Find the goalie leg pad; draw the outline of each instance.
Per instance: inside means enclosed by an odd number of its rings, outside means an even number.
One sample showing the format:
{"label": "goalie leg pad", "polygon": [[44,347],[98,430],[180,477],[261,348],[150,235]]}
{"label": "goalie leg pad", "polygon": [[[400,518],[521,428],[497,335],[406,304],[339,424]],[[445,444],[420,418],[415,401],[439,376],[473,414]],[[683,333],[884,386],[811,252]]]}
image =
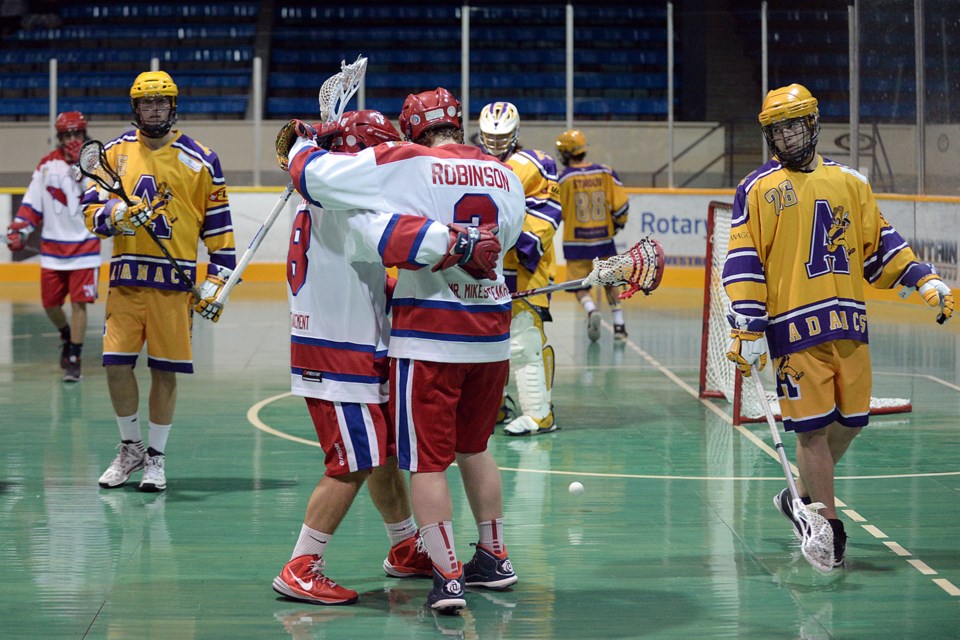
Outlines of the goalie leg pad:
{"label": "goalie leg pad", "polygon": [[543,321],[530,304],[515,313],[511,327],[511,362],[518,393],[518,400],[521,416],[510,422],[505,428],[505,432],[510,435],[525,435],[531,433],[545,433],[556,429],[552,411],[551,392],[554,369],[554,353],[552,347],[545,346],[546,337],[543,331]]}

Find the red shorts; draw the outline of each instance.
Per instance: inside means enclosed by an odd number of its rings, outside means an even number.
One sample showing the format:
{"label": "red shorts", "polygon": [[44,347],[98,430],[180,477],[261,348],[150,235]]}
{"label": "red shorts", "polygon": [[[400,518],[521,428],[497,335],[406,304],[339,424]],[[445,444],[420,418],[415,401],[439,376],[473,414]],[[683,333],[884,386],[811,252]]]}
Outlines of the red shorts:
{"label": "red shorts", "polygon": [[361,470],[371,469],[383,465],[387,457],[396,455],[396,447],[387,412],[387,405],[339,402],[306,397],[305,401],[314,424],[318,439],[325,453],[326,476],[338,476]]}
{"label": "red shorts", "polygon": [[391,361],[391,377],[390,411],[395,423],[397,454],[400,468],[414,472],[442,472],[454,462],[456,453],[478,453],[486,450],[488,439],[492,435],[509,369],[509,361],[478,363],[443,363],[398,359]]}
{"label": "red shorts", "polygon": [[97,297],[99,268],[92,268],[73,270],[56,270],[41,268],[41,296],[43,308],[59,307],[63,304],[68,294],[73,303],[94,303]]}

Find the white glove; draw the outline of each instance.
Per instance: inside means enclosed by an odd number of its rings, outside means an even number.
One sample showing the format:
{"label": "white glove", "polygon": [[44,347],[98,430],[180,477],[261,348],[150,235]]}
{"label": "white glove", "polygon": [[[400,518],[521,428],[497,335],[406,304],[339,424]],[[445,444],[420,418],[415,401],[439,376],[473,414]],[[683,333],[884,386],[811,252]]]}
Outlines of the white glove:
{"label": "white glove", "polygon": [[768,316],[755,317],[747,316],[728,310],[727,318],[732,328],[730,334],[731,339],[728,347],[727,358],[736,364],[744,377],[750,377],[752,373],[752,367],[756,364],[758,370],[763,370],[767,363],[768,346],[765,331],[768,321]]}
{"label": "white glove", "polygon": [[936,319],[939,324],[945,324],[952,316],[954,308],[954,299],[952,291],[942,280],[935,275],[928,275],[918,281],[919,292],[926,303],[931,307],[938,308],[940,312]]}
{"label": "white glove", "polygon": [[201,299],[194,304],[194,310],[202,317],[215,323],[218,322],[223,309],[223,305],[215,300],[234,270],[220,266],[217,275],[212,275],[208,274],[206,279],[200,287],[199,291],[201,295]]}

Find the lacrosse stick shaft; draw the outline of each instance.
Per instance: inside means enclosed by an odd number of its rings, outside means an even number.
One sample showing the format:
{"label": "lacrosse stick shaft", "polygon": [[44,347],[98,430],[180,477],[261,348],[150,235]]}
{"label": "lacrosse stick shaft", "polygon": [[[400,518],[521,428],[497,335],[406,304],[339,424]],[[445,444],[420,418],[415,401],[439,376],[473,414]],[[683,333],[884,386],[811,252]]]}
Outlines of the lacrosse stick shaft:
{"label": "lacrosse stick shaft", "polygon": [[562,291],[575,289],[579,289],[590,286],[583,278],[578,280],[568,281],[547,286],[528,290],[518,291],[511,294],[511,299],[518,299],[536,295],[549,293],[557,291]]}
{"label": "lacrosse stick shaft", "polygon": [[254,236],[234,270],[216,297],[215,303],[221,306],[225,304],[232,290],[239,282],[242,275],[286,204],[294,190],[292,180],[287,186],[270,213]]}
{"label": "lacrosse stick shaft", "polygon": [[766,399],[766,394],[759,378],[759,372],[755,366],[752,366],[752,377],[757,393],[763,405],[765,416],[770,427],[773,439],[788,485],[792,500],[796,501],[799,500],[799,494],[788,457],[787,456],[771,409]]}
{"label": "lacrosse stick shaft", "polygon": [[169,261],[180,278],[182,283],[186,285],[196,300],[202,299],[200,292],[193,281],[176,260],[169,252],[167,248],[153,230],[149,223],[142,226],[142,227],[157,246],[166,259]]}

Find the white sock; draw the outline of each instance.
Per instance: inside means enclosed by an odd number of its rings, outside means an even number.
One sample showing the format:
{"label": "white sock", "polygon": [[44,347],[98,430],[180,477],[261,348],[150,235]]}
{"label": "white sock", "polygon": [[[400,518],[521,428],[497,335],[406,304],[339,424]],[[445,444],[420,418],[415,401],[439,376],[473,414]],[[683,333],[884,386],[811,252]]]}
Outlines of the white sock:
{"label": "white sock", "polygon": [[138,415],[136,414],[126,417],[116,416],[116,420],[120,431],[122,441],[129,442],[141,442],[142,440],[140,425]]}
{"label": "white sock", "polygon": [[307,555],[316,555],[322,557],[325,551],[325,547],[332,537],[332,535],[315,530],[303,523],[300,534],[292,555],[291,560],[297,557]]}
{"label": "white sock", "polygon": [[590,296],[586,296],[580,300],[580,302],[585,311],[589,314],[596,310],[595,304],[593,300]]}
{"label": "white sock", "polygon": [[159,453],[165,452],[165,447],[172,425],[162,425],[149,421],[148,424],[149,428],[148,433],[148,447]]}
{"label": "white sock", "polygon": [[505,547],[503,541],[503,518],[480,522],[476,522],[479,534],[479,543],[495,554],[500,555],[505,552]]}
{"label": "white sock", "polygon": [[445,521],[421,527],[420,534],[427,552],[433,563],[440,571],[448,575],[457,573],[459,569],[459,562],[457,558],[454,543],[452,521]]}
{"label": "white sock", "polygon": [[612,311],[612,316],[613,324],[624,324],[623,317],[623,313],[621,308],[613,308]]}
{"label": "white sock", "polygon": [[404,521],[395,523],[384,523],[390,540],[391,546],[395,546],[400,543],[416,534],[417,528],[413,517],[411,516]]}

